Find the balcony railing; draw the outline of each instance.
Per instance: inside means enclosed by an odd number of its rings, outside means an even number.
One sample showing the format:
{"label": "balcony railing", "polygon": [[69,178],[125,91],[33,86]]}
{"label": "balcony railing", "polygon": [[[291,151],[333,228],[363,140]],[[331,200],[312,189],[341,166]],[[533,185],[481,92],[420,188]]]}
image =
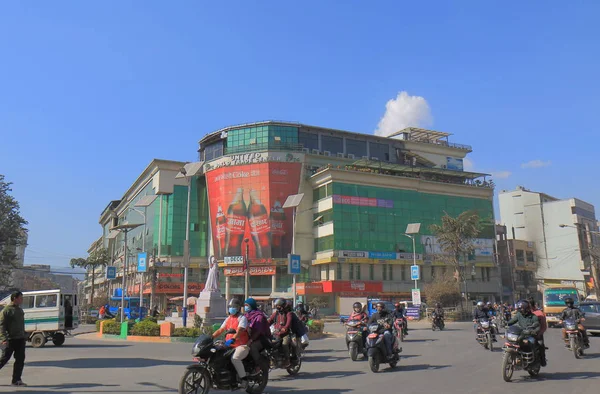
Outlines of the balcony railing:
{"label": "balcony railing", "polygon": [[294,151],[303,151],[303,144],[283,143],[267,142],[269,143],[259,143],[233,147],[229,147],[225,148],[225,155],[257,151],[271,150]]}

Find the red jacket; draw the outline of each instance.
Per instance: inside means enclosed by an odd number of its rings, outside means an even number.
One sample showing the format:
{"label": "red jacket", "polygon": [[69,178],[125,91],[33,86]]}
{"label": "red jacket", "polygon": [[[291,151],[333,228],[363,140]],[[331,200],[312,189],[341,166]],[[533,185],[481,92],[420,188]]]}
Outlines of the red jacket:
{"label": "red jacket", "polygon": [[270,325],[275,324],[275,330],[280,332],[282,334],[286,334],[290,332],[290,327],[293,319],[292,314],[293,312],[289,311],[281,315],[279,312],[274,312],[271,316],[268,321]]}
{"label": "red jacket", "polygon": [[546,317],[543,311],[539,309],[535,308],[532,311],[533,314],[537,316],[540,323],[540,329],[538,335],[540,337],[544,334],[547,329],[547,324]]}

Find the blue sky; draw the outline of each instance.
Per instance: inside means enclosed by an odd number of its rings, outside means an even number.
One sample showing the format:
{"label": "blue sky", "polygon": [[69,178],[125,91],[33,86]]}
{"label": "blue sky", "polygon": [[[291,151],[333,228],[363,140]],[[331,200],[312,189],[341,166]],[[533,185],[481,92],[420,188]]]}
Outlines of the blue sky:
{"label": "blue sky", "polygon": [[[206,133],[231,124],[268,119],[288,120],[373,134],[386,109],[386,103],[403,91],[426,100],[432,114],[431,128],[453,133],[452,141],[474,146],[470,159],[476,171],[495,172],[499,191],[521,185],[561,197],[576,196],[600,207],[598,166],[597,115],[600,104],[598,2],[376,2],[376,6],[357,1],[249,2],[144,1],[78,2],[1,2],[0,16],[0,171],[13,185],[24,216],[29,220],[30,238],[25,263],[50,263],[58,267],[66,267],[71,257],[83,256],[91,243],[101,234],[98,216],[111,199],[118,199],[153,158],[195,161],[198,140]],[[539,160],[537,168],[522,168],[522,164]]]}

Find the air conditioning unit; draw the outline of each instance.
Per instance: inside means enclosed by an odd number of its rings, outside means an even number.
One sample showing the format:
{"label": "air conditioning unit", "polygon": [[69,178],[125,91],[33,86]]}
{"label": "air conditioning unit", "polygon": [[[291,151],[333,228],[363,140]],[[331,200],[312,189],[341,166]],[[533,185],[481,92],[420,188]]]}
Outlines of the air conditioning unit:
{"label": "air conditioning unit", "polygon": [[331,156],[331,152],[329,151],[325,151],[322,153],[326,156]]}
{"label": "air conditioning unit", "polygon": [[355,159],[355,155],[353,154],[349,154],[346,156],[350,159]]}
{"label": "air conditioning unit", "polygon": [[338,152],[337,155],[337,157],[342,158],[344,157],[344,153]]}
{"label": "air conditioning unit", "polygon": [[369,157],[367,156],[362,156],[362,159],[369,160]]}
{"label": "air conditioning unit", "polygon": [[317,149],[312,149],[312,154],[317,155],[321,154],[319,153],[321,152]]}
{"label": "air conditioning unit", "polygon": [[302,148],[302,151],[307,154],[310,153],[310,149],[308,148]]}
{"label": "air conditioning unit", "polygon": [[371,157],[371,160],[375,161],[379,161],[379,158],[377,157]]}

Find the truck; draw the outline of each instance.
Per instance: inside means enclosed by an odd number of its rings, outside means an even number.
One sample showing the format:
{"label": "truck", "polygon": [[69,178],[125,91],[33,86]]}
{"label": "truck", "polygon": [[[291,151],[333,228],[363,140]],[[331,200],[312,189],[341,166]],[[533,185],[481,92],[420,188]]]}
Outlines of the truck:
{"label": "truck", "polygon": [[577,307],[579,304],[579,294],[577,288],[573,286],[561,286],[559,287],[547,287],[543,292],[543,310],[546,315],[548,327],[552,327],[558,325],[561,313],[566,307],[564,299],[571,297]]}

